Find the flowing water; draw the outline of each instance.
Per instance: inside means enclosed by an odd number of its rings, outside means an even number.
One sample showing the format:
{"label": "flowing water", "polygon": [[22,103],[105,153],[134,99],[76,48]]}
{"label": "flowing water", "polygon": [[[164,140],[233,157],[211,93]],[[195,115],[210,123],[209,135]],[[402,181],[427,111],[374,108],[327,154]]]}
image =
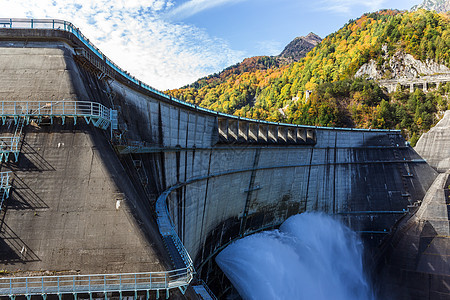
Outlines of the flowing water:
{"label": "flowing water", "polygon": [[363,271],[362,254],[363,249],[362,244],[357,235],[338,221],[327,215],[320,213],[305,213],[288,218],[281,226],[279,230],[268,231],[259,233],[246,237],[231,244],[217,256],[216,261],[238,291],[243,299],[306,299],[317,300],[326,299],[345,300],[362,299],[366,300],[375,299]]}

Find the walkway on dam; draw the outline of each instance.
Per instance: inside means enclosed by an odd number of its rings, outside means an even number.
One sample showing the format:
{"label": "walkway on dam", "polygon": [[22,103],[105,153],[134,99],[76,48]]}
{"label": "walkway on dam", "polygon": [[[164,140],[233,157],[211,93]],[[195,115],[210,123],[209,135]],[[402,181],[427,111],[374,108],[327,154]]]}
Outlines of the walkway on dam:
{"label": "walkway on dam", "polygon": [[50,101],[46,102],[38,101],[0,101],[0,116],[4,126],[7,118],[13,118],[16,126],[15,131],[13,136],[0,136],[0,161],[8,161],[10,154],[13,154],[17,163],[20,150],[19,144],[22,134],[23,126],[28,125],[31,119],[35,119],[39,125],[44,118],[49,118],[52,125],[54,118],[61,118],[63,126],[67,118],[73,118],[75,125],[78,118],[84,118],[88,124],[92,123],[96,127],[103,129],[111,128],[111,130],[116,130],[118,125],[117,116],[117,111],[107,108],[99,103],[86,101]]}

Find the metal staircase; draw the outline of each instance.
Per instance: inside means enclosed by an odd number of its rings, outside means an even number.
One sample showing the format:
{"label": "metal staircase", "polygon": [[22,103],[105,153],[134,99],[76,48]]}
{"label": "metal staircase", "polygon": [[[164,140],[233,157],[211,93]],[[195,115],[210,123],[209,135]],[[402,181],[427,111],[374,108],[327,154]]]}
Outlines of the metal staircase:
{"label": "metal staircase", "polygon": [[6,171],[8,172],[0,172],[0,190],[1,196],[0,209],[0,213],[2,210],[4,201],[9,197],[11,185],[10,183],[10,179],[12,172],[10,171]]}

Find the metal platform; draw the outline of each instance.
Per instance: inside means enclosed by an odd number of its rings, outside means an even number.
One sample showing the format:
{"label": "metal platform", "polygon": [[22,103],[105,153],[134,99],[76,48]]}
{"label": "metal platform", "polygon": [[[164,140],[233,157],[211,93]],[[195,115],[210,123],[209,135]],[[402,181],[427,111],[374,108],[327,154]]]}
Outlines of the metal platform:
{"label": "metal platform", "polygon": [[61,118],[64,125],[66,118],[73,118],[76,124],[78,118],[84,118],[87,123],[106,130],[112,123],[115,127],[117,123],[117,111],[110,109],[99,103],[87,101],[0,101],[0,116],[2,119],[4,125],[7,118],[14,118],[16,125],[21,117],[25,118],[27,125],[31,119],[37,120],[39,124],[43,118],[49,118],[52,124],[54,118]]}
{"label": "metal platform", "polygon": [[167,298],[169,297],[169,289],[178,288],[184,293],[188,284],[192,278],[192,274],[185,269],[180,269],[167,272],[158,272],[136,273],[81,275],[45,276],[19,277],[8,277],[0,278],[0,296],[8,296],[13,299],[17,296],[24,295],[29,299],[34,295],[39,295],[44,297],[51,294],[61,296],[64,294],[73,294],[76,299],[77,294],[107,293],[114,292],[121,294],[124,292],[134,292],[135,294],[142,291],[147,292],[147,296],[150,291],[156,291],[159,299],[159,291],[164,290]]}

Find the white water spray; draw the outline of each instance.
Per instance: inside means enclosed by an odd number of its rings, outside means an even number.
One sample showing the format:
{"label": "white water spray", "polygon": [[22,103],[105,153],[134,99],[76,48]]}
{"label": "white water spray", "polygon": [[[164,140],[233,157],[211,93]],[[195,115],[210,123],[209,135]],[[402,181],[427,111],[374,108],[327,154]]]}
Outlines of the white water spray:
{"label": "white water spray", "polygon": [[321,213],[304,213],[291,217],[285,221],[278,230],[264,232],[252,235],[232,243],[217,256],[216,261],[221,268],[244,299],[312,299],[316,300],[327,299],[344,300],[375,299],[364,274],[362,260],[362,243],[354,232],[331,217]]}

